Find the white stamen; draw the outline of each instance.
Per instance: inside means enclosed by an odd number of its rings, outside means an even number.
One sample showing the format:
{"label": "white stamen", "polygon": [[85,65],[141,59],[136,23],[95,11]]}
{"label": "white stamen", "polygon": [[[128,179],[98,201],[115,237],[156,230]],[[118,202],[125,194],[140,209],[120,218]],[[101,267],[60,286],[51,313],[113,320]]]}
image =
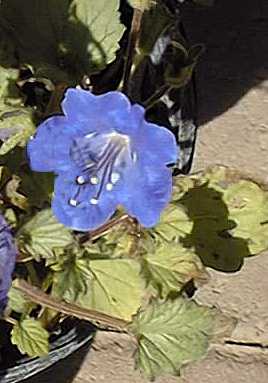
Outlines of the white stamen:
{"label": "white stamen", "polygon": [[100,182],[99,181],[98,177],[94,176],[90,178],[90,183],[94,185],[96,185]]}
{"label": "white stamen", "polygon": [[72,199],[70,199],[69,202],[70,205],[74,207],[75,207],[79,204],[78,203],[76,200]]}
{"label": "white stamen", "polygon": [[111,175],[111,180],[112,184],[114,184],[118,182],[120,178],[120,174],[115,172],[114,171]]}
{"label": "white stamen", "polygon": [[33,140],[34,138],[34,136],[32,134],[30,137],[30,140]]}
{"label": "white stamen", "polygon": [[106,188],[107,191],[111,191],[113,188],[113,184],[111,183],[107,183]]}
{"label": "white stamen", "polygon": [[99,201],[97,200],[99,199],[93,198],[91,200],[90,198],[90,203],[93,205],[97,205]]}
{"label": "white stamen", "polygon": [[85,183],[85,180],[83,176],[78,176],[77,179],[77,183],[81,185]]}

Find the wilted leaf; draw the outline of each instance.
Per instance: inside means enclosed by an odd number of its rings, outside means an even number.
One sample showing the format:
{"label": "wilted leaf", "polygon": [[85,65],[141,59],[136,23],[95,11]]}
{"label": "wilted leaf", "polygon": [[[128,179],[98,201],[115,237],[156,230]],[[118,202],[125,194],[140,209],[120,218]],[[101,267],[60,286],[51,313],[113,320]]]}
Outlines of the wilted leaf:
{"label": "wilted leaf", "polygon": [[27,210],[29,206],[28,205],[27,199],[24,195],[19,192],[18,191],[21,181],[20,177],[13,175],[11,180],[7,183],[6,188],[6,194],[10,201],[13,205],[18,207],[23,210]]}
{"label": "wilted leaf", "polygon": [[71,232],[63,225],[57,221],[50,209],[45,209],[36,214],[34,217],[21,228],[18,234],[18,240],[21,251],[38,259],[39,257],[46,258],[53,257],[53,250],[59,248],[64,248],[73,242],[73,238]]}
{"label": "wilted leaf", "polygon": [[31,319],[25,319],[16,324],[13,328],[11,335],[11,342],[18,347],[19,350],[22,354],[26,354],[31,357],[35,357],[42,356],[47,354],[49,350],[49,334],[41,325],[37,320]]}
{"label": "wilted leaf", "polygon": [[63,261],[51,267],[54,272],[53,281],[53,288],[52,293],[68,302],[75,302],[79,295],[84,295],[88,292],[89,281],[92,277],[91,273],[88,259],[78,258],[74,254],[70,254],[66,257],[64,257]]}
{"label": "wilted leaf", "polygon": [[189,249],[185,249],[181,245],[174,243],[160,242],[156,247],[154,253],[143,256],[143,270],[148,277],[148,282],[152,283],[160,291],[161,297],[165,297],[172,292],[179,292],[188,281],[200,277],[204,271],[202,263],[199,257]]}
{"label": "wilted leaf", "polygon": [[136,223],[128,222],[120,225],[116,227],[116,230],[113,230],[102,237],[99,242],[100,249],[103,254],[109,254],[109,258],[134,257],[139,249],[140,241],[140,237],[137,232],[137,227]]}
{"label": "wilted leaf", "polygon": [[[130,329],[136,337],[138,342],[138,348],[136,356],[136,364],[144,373],[147,377],[152,379],[159,375],[170,373],[175,375],[179,375],[181,367],[189,362],[197,360],[206,354],[210,341],[214,336],[214,329],[217,331],[215,324],[221,315],[217,310],[204,306],[200,306],[193,301],[186,300],[180,297],[174,301],[158,302],[155,301],[142,311],[135,317]],[[230,335],[226,333],[221,333],[222,337]],[[227,328],[230,332],[231,327]]]}
{"label": "wilted leaf", "polygon": [[95,260],[90,262],[90,269],[92,276],[89,281],[88,292],[85,296],[81,297],[79,301],[82,306],[86,308],[98,310],[98,311],[118,317],[126,320],[130,320],[132,315],[135,314],[141,305],[144,289],[143,281],[140,275],[140,268],[139,263],[133,260],[119,259],[112,259],[110,260]]}
{"label": "wilted leaf", "polygon": [[179,237],[190,233],[193,227],[193,223],[187,214],[183,206],[182,205],[170,204],[163,212],[161,216],[160,222],[154,227],[153,231],[162,238],[167,241],[171,241]]}

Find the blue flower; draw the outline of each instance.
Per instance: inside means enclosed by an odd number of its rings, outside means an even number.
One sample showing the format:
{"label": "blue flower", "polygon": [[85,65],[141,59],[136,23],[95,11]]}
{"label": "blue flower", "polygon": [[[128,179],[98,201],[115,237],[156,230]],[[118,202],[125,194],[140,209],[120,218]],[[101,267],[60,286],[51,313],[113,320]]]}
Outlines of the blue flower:
{"label": "blue flower", "polygon": [[0,313],[3,311],[7,302],[7,294],[12,282],[12,273],[14,269],[17,255],[17,250],[13,240],[13,237],[9,228],[4,218],[0,214]]}
{"label": "blue flower", "polygon": [[172,187],[171,169],[166,166],[176,162],[177,152],[176,144],[173,134],[165,128],[145,121],[144,116],[145,111],[143,107],[136,104],[132,105],[126,96],[120,92],[116,91],[97,96],[87,91],[69,88],[61,105],[64,115],[50,117],[39,126],[35,136],[28,142],[27,151],[31,168],[36,171],[43,172],[54,172],[57,176],[55,182],[54,195],[52,206],[54,213],[60,222],[76,230],[85,231],[94,229],[100,226],[109,219],[119,205],[123,205],[128,214],[137,218],[140,223],[146,227],[150,227],[156,224],[162,210],[170,199]]}

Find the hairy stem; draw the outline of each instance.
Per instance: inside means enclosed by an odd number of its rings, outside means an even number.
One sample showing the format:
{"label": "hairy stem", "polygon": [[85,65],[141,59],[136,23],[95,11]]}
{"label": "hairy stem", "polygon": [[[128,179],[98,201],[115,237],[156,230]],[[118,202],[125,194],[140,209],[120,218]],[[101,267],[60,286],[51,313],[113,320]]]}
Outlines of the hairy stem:
{"label": "hairy stem", "polygon": [[132,65],[136,47],[138,42],[141,28],[141,21],[143,13],[144,12],[139,9],[135,8],[134,11],[133,16],[129,38],[128,42],[126,59],[124,69],[123,80],[123,84],[122,91],[125,93],[129,92],[128,91],[128,87],[129,79],[131,72]]}
{"label": "hairy stem", "polygon": [[101,236],[109,231],[115,226],[132,219],[126,214],[124,214],[119,217],[113,219],[109,221],[108,222],[97,229],[93,231],[89,232],[84,235],[81,236],[78,243],[83,244],[87,242],[90,241],[97,239]]}
{"label": "hairy stem", "polygon": [[29,284],[23,280],[19,280],[18,284],[14,287],[32,301],[43,306],[64,314],[92,322],[97,327],[101,328],[110,329],[122,332],[128,332],[127,328],[130,323],[122,319],[118,318],[93,310],[85,309],[78,306],[74,304],[69,303],[53,298],[38,288]]}

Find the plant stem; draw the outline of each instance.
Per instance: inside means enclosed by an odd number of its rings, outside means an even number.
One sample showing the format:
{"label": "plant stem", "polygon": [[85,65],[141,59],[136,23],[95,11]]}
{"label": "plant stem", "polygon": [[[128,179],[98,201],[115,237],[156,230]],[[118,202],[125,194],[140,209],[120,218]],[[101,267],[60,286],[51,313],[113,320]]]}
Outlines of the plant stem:
{"label": "plant stem", "polygon": [[136,47],[138,42],[141,28],[141,21],[143,13],[144,12],[139,9],[135,8],[134,10],[131,27],[130,33],[128,41],[127,52],[125,64],[124,68],[123,81],[122,91],[125,93],[129,92],[128,91],[128,85],[134,56]]}
{"label": "plant stem", "polygon": [[163,85],[157,90],[156,91],[153,95],[143,102],[143,105],[146,110],[147,110],[153,107],[161,98],[164,94],[173,88],[168,85]]}
{"label": "plant stem", "polygon": [[101,329],[110,329],[122,332],[128,333],[127,326],[128,328],[129,323],[128,321],[105,314],[94,310],[86,309],[80,307],[74,304],[69,303],[55,299],[36,287],[31,285],[23,280],[19,280],[19,281],[15,288],[21,292],[32,301],[39,304],[43,306],[62,313],[67,315],[76,317],[80,319],[87,320],[91,322],[95,325]]}
{"label": "plant stem", "polygon": [[91,241],[96,239],[103,235],[105,233],[112,229],[115,226],[124,222],[126,222],[132,218],[127,215],[128,214],[124,214],[119,217],[113,219],[108,222],[97,229],[93,231],[89,232],[84,235],[80,237],[79,242],[81,244],[83,244],[87,242],[87,241]]}

